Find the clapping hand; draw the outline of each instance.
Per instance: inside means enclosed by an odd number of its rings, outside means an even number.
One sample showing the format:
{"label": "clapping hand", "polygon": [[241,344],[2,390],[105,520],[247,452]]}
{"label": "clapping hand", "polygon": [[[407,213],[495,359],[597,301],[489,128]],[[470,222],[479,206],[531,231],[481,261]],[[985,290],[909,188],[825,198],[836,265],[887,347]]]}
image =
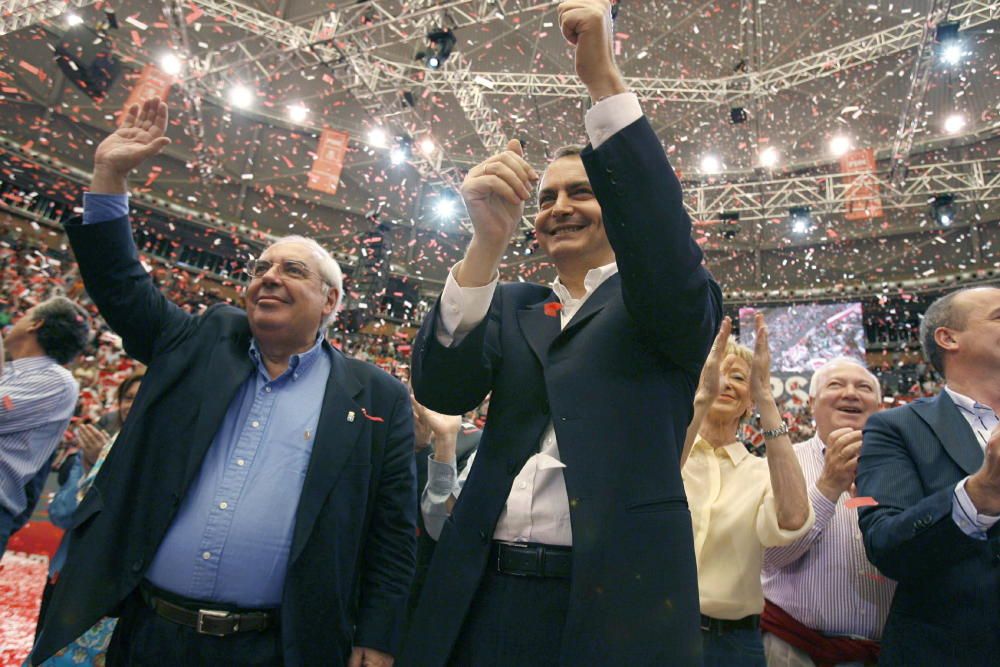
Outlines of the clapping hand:
{"label": "clapping hand", "polygon": [[759,405],[769,399],[773,400],[770,383],[770,376],[771,356],[768,338],[768,331],[763,313],[756,313],[755,318],[756,335],[751,372],[751,390],[754,403]]}
{"label": "clapping hand", "polygon": [[95,464],[102,450],[110,440],[110,436],[102,430],[91,424],[87,423],[83,423],[78,428],[76,433],[78,442],[80,446],[86,468],[88,469]]}
{"label": "clapping hand", "polygon": [[728,316],[723,319],[717,335],[702,369],[696,395],[695,402],[709,405],[713,403],[718,396],[721,388],[721,366],[726,354],[726,350],[732,327],[732,320]]}
{"label": "clapping hand", "polygon": [[854,483],[862,441],[862,431],[847,427],[835,430],[830,433],[825,455],[824,468],[816,484],[819,491],[832,502],[836,502],[842,493],[850,490]]}

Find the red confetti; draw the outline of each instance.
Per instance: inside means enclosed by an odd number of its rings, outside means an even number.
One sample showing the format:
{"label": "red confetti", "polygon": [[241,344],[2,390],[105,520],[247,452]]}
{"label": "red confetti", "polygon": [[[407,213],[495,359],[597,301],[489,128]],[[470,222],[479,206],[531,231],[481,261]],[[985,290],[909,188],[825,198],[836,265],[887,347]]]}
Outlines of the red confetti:
{"label": "red confetti", "polygon": [[549,302],[544,305],[544,312],[547,316],[554,317],[558,315],[562,308],[562,304],[558,302]]}
{"label": "red confetti", "polygon": [[13,411],[14,407],[14,403],[9,395],[5,395],[2,400],[5,410],[9,411]]}
{"label": "red confetti", "polygon": [[852,509],[860,507],[873,506],[878,506],[879,504],[873,497],[853,497],[845,500],[845,508]]}

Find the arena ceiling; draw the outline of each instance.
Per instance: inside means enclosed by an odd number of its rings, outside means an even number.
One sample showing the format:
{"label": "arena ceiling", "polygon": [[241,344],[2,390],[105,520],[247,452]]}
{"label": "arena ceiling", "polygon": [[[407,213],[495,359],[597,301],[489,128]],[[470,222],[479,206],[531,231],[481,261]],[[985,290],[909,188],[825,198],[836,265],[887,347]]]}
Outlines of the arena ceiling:
{"label": "arena ceiling", "polygon": [[[541,166],[555,146],[582,141],[587,97],[572,76],[572,53],[559,34],[553,0],[383,0],[352,2],[293,0],[115,2],[0,0],[0,146],[8,169],[19,160],[50,161],[76,180],[85,179],[94,144],[110,130],[142,66],[174,51],[186,62],[181,83],[170,92],[172,147],[132,183],[137,197],[204,224],[210,233],[237,236],[309,233],[344,255],[356,255],[359,236],[372,227],[371,211],[390,227],[395,270],[437,284],[464,248],[468,232],[460,220],[435,214],[435,205],[470,166],[490,155],[506,136],[524,139],[530,160]],[[689,206],[711,267],[731,294],[818,289],[875,281],[921,279],[1000,267],[1000,139],[1000,2],[920,0],[911,2],[750,0],[708,1],[621,0],[616,27],[617,59],[685,183]],[[97,26],[112,9],[119,27],[107,31],[124,65],[123,75],[99,104],[71,84],[54,64],[50,44],[65,27],[68,3],[88,26]],[[877,154],[882,217],[848,221],[843,214],[848,192],[828,143],[838,134]],[[324,127],[344,131],[352,137],[339,190],[333,196],[306,187],[319,134]],[[540,280],[552,270],[519,235],[508,257],[507,276]],[[435,71],[413,55],[427,46],[427,31],[450,27],[457,40],[451,57]],[[376,126],[413,141],[412,158],[393,166],[389,148],[371,146],[368,133]],[[943,21],[959,21],[962,56],[957,63],[943,63],[934,30]],[[927,216],[928,199],[945,192],[956,197],[956,220],[942,229]],[[227,95],[239,83],[254,92],[247,109],[233,108]],[[791,206],[810,206],[810,223],[797,231],[787,212]],[[287,108],[296,103],[309,109],[305,121],[288,121]],[[770,146],[779,158],[775,167],[762,168],[759,155]],[[952,113],[961,115],[965,127],[947,133],[944,122]],[[721,173],[706,173],[705,155],[717,157]],[[418,147],[424,138],[434,141],[434,153],[425,157]],[[738,225],[719,221],[723,211],[740,215]],[[746,122],[732,123],[734,107],[746,110]]]}

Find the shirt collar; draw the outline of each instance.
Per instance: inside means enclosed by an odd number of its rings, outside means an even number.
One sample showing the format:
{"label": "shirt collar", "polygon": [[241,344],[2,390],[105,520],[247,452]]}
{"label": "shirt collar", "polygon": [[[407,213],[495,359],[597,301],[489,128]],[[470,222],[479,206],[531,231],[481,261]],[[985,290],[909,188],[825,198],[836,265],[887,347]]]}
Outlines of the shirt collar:
{"label": "shirt collar", "polygon": [[[585,277],[584,283],[585,293],[581,299],[585,299],[591,295],[599,286],[609,278],[618,272],[617,262],[613,262],[606,265],[589,270]],[[571,303],[576,301],[565,286],[561,282],[558,276],[551,284],[551,288],[562,304]]]}
{"label": "shirt collar", "polygon": [[737,441],[725,446],[718,448],[713,447],[709,442],[700,436],[697,436],[694,447],[702,448],[709,452],[721,456],[723,453],[729,457],[734,466],[738,466],[750,454],[742,443]]}
{"label": "shirt collar", "polygon": [[[305,352],[291,355],[287,369],[279,378],[290,374],[300,374],[306,372],[313,364],[318,357],[322,348],[323,336],[318,333],[316,340],[313,346]],[[260,352],[256,340],[252,338],[248,354],[264,377],[270,381],[270,378]]]}
{"label": "shirt collar", "polygon": [[959,393],[946,386],[944,390],[948,393],[953,402],[961,409],[974,413],[978,413],[983,412],[992,415],[997,414],[990,406],[980,403],[972,398]]}
{"label": "shirt collar", "polygon": [[18,373],[32,371],[59,365],[52,357],[44,356],[37,356],[27,357],[11,360],[9,364],[13,371]]}

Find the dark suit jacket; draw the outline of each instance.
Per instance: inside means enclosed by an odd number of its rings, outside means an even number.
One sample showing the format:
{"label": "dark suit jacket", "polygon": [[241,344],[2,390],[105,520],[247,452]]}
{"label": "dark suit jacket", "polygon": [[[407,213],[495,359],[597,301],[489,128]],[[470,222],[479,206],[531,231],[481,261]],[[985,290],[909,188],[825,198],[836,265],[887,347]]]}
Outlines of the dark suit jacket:
{"label": "dark suit jacket", "polygon": [[924,399],[871,416],[866,425],[857,478],[858,496],[875,498],[879,505],[860,509],[860,525],[869,559],[883,574],[899,582],[883,637],[881,665],[908,667],[1000,665],[1000,523],[988,532],[988,540],[976,540],[964,534],[952,519],[953,495],[957,482],[980,469],[984,458],[982,449],[969,425],[945,391],[934,399]]}
{"label": "dark suit jacket", "polygon": [[436,341],[437,310],[428,316],[414,346],[413,383],[417,399],[434,410],[457,415],[473,408],[492,390],[489,414],[474,467],[438,543],[416,617],[404,643],[400,667],[434,667],[446,663],[486,567],[492,535],[516,474],[535,452],[547,423],[554,423],[570,502],[573,547],[571,601],[560,655],[563,665],[700,665],[698,594],[691,521],[680,473],[679,458],[700,370],[721,318],[721,293],[702,264],[702,254],[690,236],[690,221],[682,206],[680,186],[651,127],[644,117],[582,156],[620,269],[591,295],[562,332],[559,317],[546,315],[543,305],[556,299],[550,288],[532,284],[500,284],[485,320],[458,345],[447,349]]}
{"label": "dark suit jacket", "polygon": [[[67,229],[88,292],[111,327],[122,336],[127,353],[149,366],[129,418],[101,472],[76,513],[69,558],[58,583],[33,658],[36,664],[70,642],[104,615],[113,614],[143,578],[238,389],[254,369],[248,353],[251,336],[245,311],[226,305],[215,306],[196,318],[175,307],[157,290],[138,260],[127,218],[93,225],[67,224]],[[414,565],[416,500],[412,416],[407,389],[375,366],[347,358],[324,343],[333,360],[314,443],[297,511],[281,610],[281,631],[286,665],[345,665],[352,644],[394,653],[398,642]]]}

